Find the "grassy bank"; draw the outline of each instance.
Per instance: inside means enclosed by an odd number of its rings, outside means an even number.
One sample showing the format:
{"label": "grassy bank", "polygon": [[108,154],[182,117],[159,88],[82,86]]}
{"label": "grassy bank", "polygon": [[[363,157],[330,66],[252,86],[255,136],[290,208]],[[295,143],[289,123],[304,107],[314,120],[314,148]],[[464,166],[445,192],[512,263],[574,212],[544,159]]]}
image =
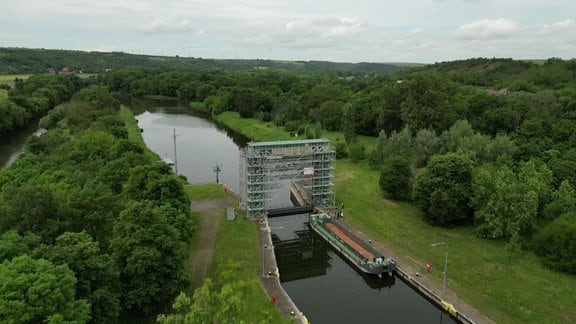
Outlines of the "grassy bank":
{"label": "grassy bank", "polygon": [[[424,274],[424,264],[429,260],[435,269],[430,275],[437,281],[441,283],[445,252],[444,247],[431,248],[430,243],[447,242],[449,257],[447,284],[448,288],[456,292],[461,298],[498,323],[555,322],[576,322],[576,277],[559,274],[546,269],[532,253],[512,254],[505,249],[504,243],[484,240],[475,236],[472,228],[445,229],[428,225],[422,219],[419,210],[411,204],[394,202],[382,198],[378,185],[379,173],[362,164],[354,164],[347,160],[337,160],[335,186],[336,184],[337,201],[345,203],[345,217],[350,223],[380,242],[386,245],[406,262],[410,262]],[[254,132],[256,139],[265,141],[289,138],[288,134],[268,123],[261,124],[255,119],[245,120],[238,119],[237,114],[227,113],[217,118],[232,128],[249,136]],[[375,140],[364,139],[369,146]],[[328,134],[329,139],[342,134]],[[254,130],[266,130],[260,133]]]}
{"label": "grassy bank", "polygon": [[132,111],[128,107],[122,106],[120,110],[120,115],[124,121],[128,131],[128,136],[129,140],[139,143],[140,146],[144,148],[146,156],[152,160],[157,159],[155,160],[160,160],[159,156],[153,152],[149,149],[147,147],[142,137],[141,132],[134,115]]}
{"label": "grassy bank", "polygon": [[240,118],[238,112],[224,112],[214,117],[216,120],[224,124],[228,127],[238,132],[242,133],[253,140],[262,141],[268,141],[291,140],[295,139],[282,129],[277,127],[271,122],[262,122],[256,118],[244,119]]}
{"label": "grassy bank", "polygon": [[[226,221],[225,216],[225,209],[215,215],[193,212],[194,222],[199,225],[202,217],[220,217],[212,266],[209,275],[217,286],[222,285],[223,281],[228,282],[233,281],[239,283],[243,301],[240,316],[236,320],[248,323],[282,323],[287,322],[276,308],[271,307],[270,299],[266,294],[259,280],[258,272],[261,267],[256,225],[252,222],[241,217],[234,221]],[[204,184],[202,185],[189,185],[185,186],[186,193],[193,199],[197,200],[223,197],[228,196],[218,184]],[[192,244],[192,252],[198,243],[196,239]],[[191,252],[190,261],[196,256]],[[189,261],[187,268],[192,265]]]}

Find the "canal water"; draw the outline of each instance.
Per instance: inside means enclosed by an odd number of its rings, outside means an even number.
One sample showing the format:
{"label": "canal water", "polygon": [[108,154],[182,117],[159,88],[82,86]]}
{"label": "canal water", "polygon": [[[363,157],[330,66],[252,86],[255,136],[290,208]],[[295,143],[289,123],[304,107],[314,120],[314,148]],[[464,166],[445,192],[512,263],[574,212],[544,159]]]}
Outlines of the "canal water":
{"label": "canal water", "polygon": [[139,126],[143,131],[142,136],[147,146],[162,158],[169,158],[176,162],[175,169],[177,168],[178,174],[186,177],[189,183],[201,183],[216,182],[215,166],[219,168],[218,180],[225,183],[237,192],[239,188],[239,171],[240,161],[239,147],[244,147],[249,139],[217,125],[205,117],[202,113],[194,112],[184,107],[148,107],[143,111],[139,111],[136,117]]}
{"label": "canal water", "polygon": [[[452,319],[398,278],[388,277],[381,279],[359,273],[342,258],[335,250],[307,227],[307,215],[295,215],[270,219],[270,223],[282,285],[299,308],[312,323],[352,323],[360,321],[381,323],[455,323]],[[159,108],[149,107],[142,111],[138,111],[136,116],[140,127],[144,129],[143,136],[148,147],[161,156],[173,157],[173,133],[176,128],[177,153],[179,173],[187,177],[190,183],[198,183],[215,181],[213,166],[217,163],[222,164],[222,179],[237,190],[239,181],[239,148],[246,145],[248,140],[184,108]]]}

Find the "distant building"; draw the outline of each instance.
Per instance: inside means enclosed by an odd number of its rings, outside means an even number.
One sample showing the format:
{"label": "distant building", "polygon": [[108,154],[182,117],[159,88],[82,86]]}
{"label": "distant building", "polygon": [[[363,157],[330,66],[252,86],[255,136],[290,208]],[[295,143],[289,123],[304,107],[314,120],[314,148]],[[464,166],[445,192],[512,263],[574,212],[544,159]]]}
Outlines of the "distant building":
{"label": "distant building", "polygon": [[61,69],[61,73],[71,73],[71,68],[67,66],[66,66]]}

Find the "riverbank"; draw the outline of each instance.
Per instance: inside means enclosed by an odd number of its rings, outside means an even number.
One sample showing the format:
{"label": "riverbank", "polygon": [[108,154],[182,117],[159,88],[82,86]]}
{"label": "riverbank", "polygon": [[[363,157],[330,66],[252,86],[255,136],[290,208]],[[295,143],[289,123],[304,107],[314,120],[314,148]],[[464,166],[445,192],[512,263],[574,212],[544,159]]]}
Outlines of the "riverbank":
{"label": "riverbank", "polygon": [[[346,221],[370,237],[373,241],[386,247],[399,259],[413,268],[414,272],[425,273],[427,261],[432,264],[431,272],[426,275],[433,283],[442,284],[446,247],[449,254],[446,287],[446,293],[457,297],[495,322],[510,323],[533,322],[576,322],[576,278],[550,271],[542,266],[539,259],[530,253],[512,254],[505,249],[503,243],[479,239],[472,228],[461,228],[447,229],[431,226],[423,221],[417,208],[410,204],[391,201],[382,198],[378,185],[379,173],[363,163],[356,164],[348,160],[336,160],[335,182],[338,202],[345,203]],[[288,133],[270,123],[260,123],[255,119],[239,119],[236,113],[227,112],[215,118],[235,130],[261,141],[278,140],[290,138]],[[446,242],[447,246],[434,248],[431,243]]]}

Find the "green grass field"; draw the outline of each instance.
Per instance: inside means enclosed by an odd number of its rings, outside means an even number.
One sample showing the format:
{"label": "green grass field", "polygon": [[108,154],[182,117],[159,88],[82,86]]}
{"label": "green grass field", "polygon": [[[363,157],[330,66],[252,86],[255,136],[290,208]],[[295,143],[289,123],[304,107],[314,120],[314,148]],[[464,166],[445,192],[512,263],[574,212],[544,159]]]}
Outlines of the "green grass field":
{"label": "green grass field", "polygon": [[14,80],[17,78],[22,79],[26,79],[30,77],[32,75],[30,74],[2,74],[4,75],[0,75],[0,84],[7,84],[11,86],[9,87],[13,87],[14,85]]}
{"label": "green grass field", "polygon": [[248,119],[240,119],[238,112],[224,112],[214,118],[219,122],[234,130],[242,133],[252,139],[260,141],[271,141],[288,140],[295,139],[282,129],[278,128],[271,122],[266,122],[264,123],[257,119],[252,118]]}
{"label": "green grass field", "polygon": [[[544,268],[538,258],[529,252],[514,254],[506,250],[505,243],[485,240],[477,237],[471,227],[445,229],[429,225],[423,221],[419,210],[413,204],[390,201],[382,198],[378,185],[379,173],[362,164],[355,164],[347,160],[337,160],[336,165],[336,175],[335,182],[337,201],[345,203],[345,218],[349,222],[391,249],[406,262],[411,262],[424,273],[426,261],[430,261],[436,269],[442,269],[444,262],[444,248],[431,248],[430,243],[448,242],[449,263],[447,274],[447,286],[458,294],[461,298],[498,323],[524,323],[528,322],[565,323],[576,322],[576,277],[560,274]],[[262,124],[252,119],[246,120],[238,119],[237,113],[223,113],[218,120],[249,136],[253,131],[256,139],[264,141],[291,138],[283,130],[267,123]],[[359,138],[360,142],[368,148],[375,144],[375,138]],[[437,282],[442,282],[442,271],[433,271],[431,275]],[[333,140],[342,135],[337,133],[327,133],[327,137]]]}

